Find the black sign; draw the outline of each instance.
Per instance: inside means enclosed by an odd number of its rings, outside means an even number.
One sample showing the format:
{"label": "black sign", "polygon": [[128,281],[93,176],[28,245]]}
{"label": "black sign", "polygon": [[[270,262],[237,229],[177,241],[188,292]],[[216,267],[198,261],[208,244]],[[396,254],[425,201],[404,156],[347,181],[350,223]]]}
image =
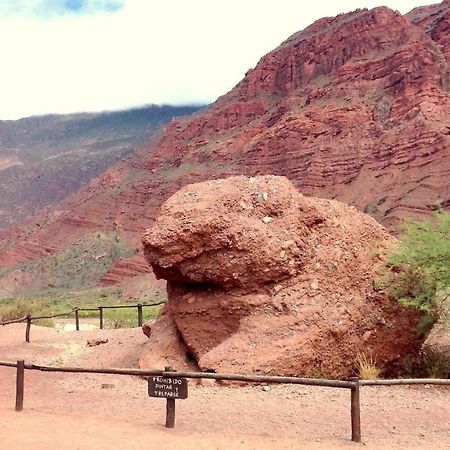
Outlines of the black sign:
{"label": "black sign", "polygon": [[188,381],[183,378],[167,378],[160,376],[152,376],[148,378],[148,394],[150,397],[154,397],[174,399],[186,399],[188,396]]}

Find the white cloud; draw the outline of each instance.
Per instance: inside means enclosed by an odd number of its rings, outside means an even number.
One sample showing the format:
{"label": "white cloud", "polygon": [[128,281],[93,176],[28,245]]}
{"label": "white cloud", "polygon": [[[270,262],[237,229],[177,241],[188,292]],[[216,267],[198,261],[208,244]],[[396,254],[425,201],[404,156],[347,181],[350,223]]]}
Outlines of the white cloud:
{"label": "white cloud", "polygon": [[[23,6],[22,10],[6,14],[0,6],[0,39],[2,43],[2,69],[0,77],[0,118],[16,118],[34,114],[115,109],[148,103],[190,103],[209,102],[231,89],[259,59],[293,33],[305,27],[318,18],[352,10],[357,8],[378,6],[380,1],[364,0],[321,1],[307,6],[300,0],[257,1],[228,0],[227,2],[210,0],[124,0],[123,8],[113,13],[105,11],[105,0],[89,0],[84,14],[36,15],[31,8],[35,0],[5,1]],[[424,0],[384,0],[388,6],[405,12],[421,4]]]}

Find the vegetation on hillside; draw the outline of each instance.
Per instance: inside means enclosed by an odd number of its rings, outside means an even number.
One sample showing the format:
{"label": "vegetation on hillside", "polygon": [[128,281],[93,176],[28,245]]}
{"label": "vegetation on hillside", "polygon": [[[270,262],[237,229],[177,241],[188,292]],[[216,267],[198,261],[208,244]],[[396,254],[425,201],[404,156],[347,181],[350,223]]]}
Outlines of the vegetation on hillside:
{"label": "vegetation on hillside", "polygon": [[134,250],[130,250],[120,239],[116,232],[103,233],[98,232],[87,234],[81,239],[73,243],[60,252],[32,261],[19,263],[17,268],[31,275],[34,283],[26,287],[28,293],[46,296],[48,293],[71,290],[87,289],[96,286],[101,278],[113,264],[119,259],[134,255]]}

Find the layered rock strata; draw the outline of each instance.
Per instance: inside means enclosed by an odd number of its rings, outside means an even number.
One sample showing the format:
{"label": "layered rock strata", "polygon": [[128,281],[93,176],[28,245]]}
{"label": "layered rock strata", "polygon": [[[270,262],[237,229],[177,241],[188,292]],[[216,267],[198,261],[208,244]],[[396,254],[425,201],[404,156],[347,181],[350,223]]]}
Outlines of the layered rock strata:
{"label": "layered rock strata", "polygon": [[292,36],[262,59],[234,88],[208,108],[187,119],[174,119],[160,136],[142,146],[132,155],[92,181],[71,198],[40,214],[19,228],[0,230],[0,287],[18,266],[22,278],[35,277],[23,262],[46,257],[59,251],[93,230],[116,230],[130,248],[137,247],[143,229],[153,222],[163,201],[183,186],[195,182],[241,174],[249,175],[268,174],[285,175],[304,194],[343,201],[369,214],[395,233],[399,231],[405,218],[419,219],[428,215],[439,206],[450,208],[450,134],[449,55],[448,22],[450,2],[446,0],[439,5],[418,9],[404,16],[385,7],[358,11],[322,19]]}

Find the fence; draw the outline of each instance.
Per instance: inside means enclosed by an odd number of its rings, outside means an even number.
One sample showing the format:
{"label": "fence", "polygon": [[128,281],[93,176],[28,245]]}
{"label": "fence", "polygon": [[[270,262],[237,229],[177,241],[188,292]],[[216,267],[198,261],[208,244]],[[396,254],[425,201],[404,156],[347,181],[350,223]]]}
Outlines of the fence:
{"label": "fence", "polygon": [[80,320],[79,313],[84,311],[88,312],[99,311],[99,325],[100,329],[104,329],[104,310],[109,309],[137,308],[137,321],[139,328],[143,323],[143,308],[157,306],[166,303],[162,301],[157,303],[149,304],[122,305],[108,306],[101,306],[90,308],[74,308],[68,312],[44,316],[32,317],[30,314],[21,318],[2,322],[0,322],[0,326],[3,326],[11,324],[26,322],[25,340],[28,344],[30,341],[30,334],[32,321],[46,319],[51,319],[59,317],[67,317],[74,313],[76,331],[79,331],[80,327]]}
{"label": "fence", "polygon": [[[0,361],[0,366],[11,367],[17,368],[16,383],[16,411],[22,411],[24,402],[24,374],[25,370],[34,370],[48,372],[81,373],[110,374],[147,377],[154,376],[169,378],[200,379],[201,378],[220,380],[237,381],[251,383],[294,384],[338,388],[351,389],[351,418],[352,440],[356,442],[361,442],[360,411],[360,403],[359,390],[360,382],[358,378],[353,379],[346,381],[303,378],[291,377],[250,375],[224,374],[200,372],[178,372],[171,370],[153,370],[149,371],[134,369],[121,369],[109,368],[103,369],[72,367],[54,367],[31,364],[27,364],[22,360],[16,362]],[[166,426],[173,427],[174,419],[174,399],[167,399],[167,410]],[[169,401],[171,401],[172,408],[169,408]],[[169,415],[172,415],[172,420],[168,419]]]}
{"label": "fence", "polygon": [[[147,377],[156,376],[172,378],[197,379],[201,378],[206,379],[236,381],[252,383],[292,384],[347,389],[351,391],[350,405],[351,417],[351,439],[355,442],[361,442],[360,395],[360,386],[412,385],[450,385],[450,379],[407,379],[385,380],[361,380],[357,378],[352,378],[344,381],[293,377],[227,374],[200,372],[177,372],[170,369],[145,371],[147,370],[108,368],[104,369],[71,367],[55,367],[31,364],[27,364],[22,360],[16,362],[0,361],[0,366],[17,368],[16,381],[16,411],[22,411],[24,402],[24,376],[25,370],[33,370],[47,372],[110,374]],[[175,399],[167,399],[166,427],[173,427],[175,416]],[[169,401],[172,406],[169,411]]]}

